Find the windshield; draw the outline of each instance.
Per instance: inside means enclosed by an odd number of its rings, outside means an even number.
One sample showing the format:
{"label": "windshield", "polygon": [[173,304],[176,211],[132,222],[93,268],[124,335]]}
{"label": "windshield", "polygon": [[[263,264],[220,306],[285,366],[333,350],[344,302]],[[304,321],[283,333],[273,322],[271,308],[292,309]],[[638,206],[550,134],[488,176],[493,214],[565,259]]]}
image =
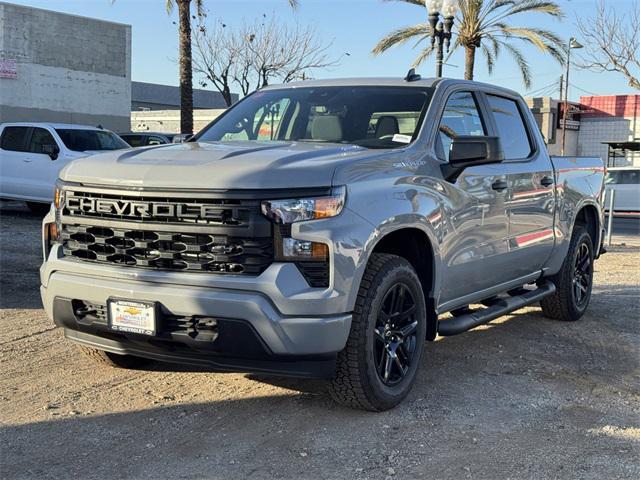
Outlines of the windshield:
{"label": "windshield", "polygon": [[130,148],[128,144],[119,137],[113,133],[108,131],[94,130],[66,129],[55,129],[67,148],[73,151],[77,151],[81,152],[88,151],[114,150]]}
{"label": "windshield", "polygon": [[197,141],[298,141],[354,144],[369,148],[396,148],[412,142],[418,132],[431,93],[429,89],[413,87],[347,87],[294,88],[260,91],[252,94],[234,106],[219,119],[198,135]]}

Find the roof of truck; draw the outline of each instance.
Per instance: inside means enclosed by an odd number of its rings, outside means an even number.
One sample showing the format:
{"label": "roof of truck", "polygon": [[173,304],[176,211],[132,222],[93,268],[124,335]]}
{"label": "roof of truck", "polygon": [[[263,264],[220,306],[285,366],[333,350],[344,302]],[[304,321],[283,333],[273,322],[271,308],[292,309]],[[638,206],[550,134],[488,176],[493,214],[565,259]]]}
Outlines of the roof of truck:
{"label": "roof of truck", "polygon": [[272,85],[264,87],[263,90],[273,89],[305,87],[334,86],[404,86],[429,87],[433,85],[438,78],[423,78],[419,80],[407,81],[402,78],[396,77],[365,77],[359,78],[354,78],[320,79],[298,81],[282,84]]}
{"label": "roof of truck", "polygon": [[489,90],[498,90],[516,96],[521,95],[517,92],[497,85],[460,79],[444,78],[437,78],[429,77],[408,81],[401,77],[356,77],[353,78],[321,79],[298,81],[283,84],[271,85],[264,87],[260,90],[273,90],[291,88],[314,87],[351,86],[381,86],[404,87],[421,87],[426,88],[433,87],[437,84],[450,85],[468,85],[471,87],[482,87]]}
{"label": "roof of truck", "polygon": [[93,126],[73,124],[58,123],[40,122],[8,122],[2,123],[0,125],[5,126],[14,126],[37,127],[49,127],[55,129],[71,129],[94,130],[106,130],[106,129]]}

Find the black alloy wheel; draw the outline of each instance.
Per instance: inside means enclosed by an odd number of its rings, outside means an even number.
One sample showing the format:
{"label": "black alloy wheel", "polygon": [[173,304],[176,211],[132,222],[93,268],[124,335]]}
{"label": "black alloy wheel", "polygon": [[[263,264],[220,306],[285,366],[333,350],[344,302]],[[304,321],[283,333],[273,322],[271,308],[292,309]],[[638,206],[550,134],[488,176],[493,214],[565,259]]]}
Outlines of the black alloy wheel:
{"label": "black alloy wheel", "polygon": [[405,377],[412,364],[418,343],[416,335],[418,324],[416,317],[416,302],[410,290],[402,283],[397,283],[388,290],[380,306],[374,331],[375,340],[374,355],[377,373],[382,383],[388,386],[396,385]]}
{"label": "black alloy wheel", "polygon": [[593,268],[590,249],[586,242],[580,244],[577,252],[574,264],[573,285],[573,290],[574,300],[578,308],[582,309],[589,298],[589,294],[591,289]]}

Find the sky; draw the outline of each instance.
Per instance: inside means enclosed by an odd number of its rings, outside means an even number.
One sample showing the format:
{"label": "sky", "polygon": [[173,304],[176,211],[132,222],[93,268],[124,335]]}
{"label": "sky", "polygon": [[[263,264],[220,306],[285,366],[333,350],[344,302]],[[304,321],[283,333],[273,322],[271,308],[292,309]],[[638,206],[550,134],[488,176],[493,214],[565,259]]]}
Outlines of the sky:
{"label": "sky", "polygon": [[[300,6],[294,12],[285,0],[204,0],[210,22],[223,22],[230,27],[251,21],[265,14],[291,24],[314,25],[322,42],[332,42],[335,56],[341,58],[340,64],[330,69],[312,72],[314,78],[324,78],[367,76],[404,76],[419,51],[411,44],[390,50],[379,56],[373,56],[370,51],[380,38],[396,28],[426,21],[426,10],[414,5],[399,2],[376,0],[299,0]],[[7,0],[12,3],[42,8],[132,25],[132,80],[173,85],[178,85],[176,10],[170,17],[164,7],[165,0]],[[525,89],[516,64],[503,52],[495,66],[493,75],[489,76],[483,59],[478,54],[476,60],[475,79],[511,88],[523,94],[550,94],[557,98],[559,94],[559,79],[564,69],[549,56],[541,53],[531,46],[522,46],[531,68],[534,83],[529,90]],[[558,20],[539,14],[518,15],[511,23],[548,29],[565,38],[579,36],[576,26],[576,17],[594,14],[596,0],[558,0],[565,13],[565,19]],[[599,73],[573,69],[570,78],[570,99],[576,100],[582,95],[606,95],[635,93],[620,74],[612,73]],[[444,69],[444,76],[462,78],[464,71],[463,51],[454,54]],[[606,0],[607,5],[615,6],[619,13],[631,12],[633,0]],[[416,70],[424,76],[433,76],[436,61],[431,57]]]}

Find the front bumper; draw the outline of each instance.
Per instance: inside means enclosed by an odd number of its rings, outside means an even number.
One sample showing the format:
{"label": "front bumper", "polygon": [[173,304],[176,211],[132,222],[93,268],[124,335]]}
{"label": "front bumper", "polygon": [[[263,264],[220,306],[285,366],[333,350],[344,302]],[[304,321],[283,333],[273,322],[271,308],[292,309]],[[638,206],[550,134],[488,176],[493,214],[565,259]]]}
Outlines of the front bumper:
{"label": "front bumper", "polygon": [[[294,224],[293,235],[302,240],[321,241],[329,243],[331,276],[328,288],[312,288],[293,263],[273,263],[258,276],[227,274],[223,275],[146,269],[101,264],[63,257],[61,245],[43,246],[45,260],[40,269],[42,302],[48,315],[57,325],[64,327],[66,337],[75,342],[112,352],[207,366],[222,370],[265,371],[298,375],[319,376],[306,366],[307,361],[317,364],[331,358],[344,348],[350,330],[351,318],[360,277],[365,265],[363,257],[364,245],[372,226],[346,208],[341,215],[328,219]],[[202,316],[246,326],[244,333],[237,331],[232,335],[221,335],[214,343],[197,342],[185,337],[141,338],[131,335],[115,336],[107,327],[106,321],[88,324],[75,314],[74,302],[105,306],[109,298],[158,302],[165,315],[184,317]],[[259,355],[249,355],[241,348],[242,338],[248,336],[263,348]],[[53,209],[44,220],[43,226],[55,219]],[[69,307],[61,309],[55,305],[66,303]]]}

